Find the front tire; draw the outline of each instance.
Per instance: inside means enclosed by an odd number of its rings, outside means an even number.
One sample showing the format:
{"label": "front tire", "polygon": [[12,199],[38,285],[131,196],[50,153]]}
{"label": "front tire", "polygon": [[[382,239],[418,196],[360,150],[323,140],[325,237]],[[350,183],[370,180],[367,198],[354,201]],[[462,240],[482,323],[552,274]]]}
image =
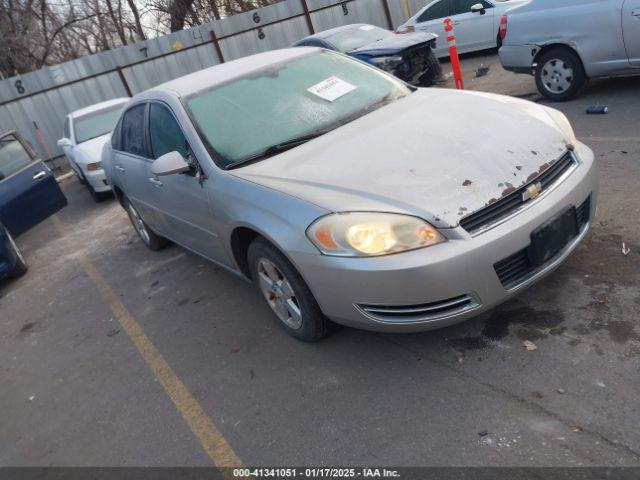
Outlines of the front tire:
{"label": "front tire", "polygon": [[146,247],[153,251],[158,251],[164,249],[169,243],[169,241],[153,232],[144,221],[137,210],[129,200],[125,196],[123,203],[125,209],[136,232]]}
{"label": "front tire", "polygon": [[587,77],[580,59],[574,52],[566,48],[552,48],[541,56],[538,61],[535,72],[536,85],[540,93],[550,100],[557,102],[567,101],[577,96],[583,89],[587,82]]}
{"label": "front tire", "polygon": [[426,72],[421,76],[419,80],[420,86],[426,87],[435,85],[439,83],[442,79],[442,67],[432,48],[429,50],[428,55],[425,63],[426,67]]}
{"label": "front tire", "polygon": [[293,337],[304,342],[315,342],[328,335],[331,323],[324,315],[307,285],[290,261],[277,249],[263,238],[258,238],[252,242],[249,247],[247,256],[252,278],[268,305],[279,320],[280,325]]}
{"label": "front tire", "polygon": [[86,186],[94,202],[99,203],[105,200],[111,196],[112,195],[110,191],[108,192],[96,192],[94,188],[93,188],[87,181]]}

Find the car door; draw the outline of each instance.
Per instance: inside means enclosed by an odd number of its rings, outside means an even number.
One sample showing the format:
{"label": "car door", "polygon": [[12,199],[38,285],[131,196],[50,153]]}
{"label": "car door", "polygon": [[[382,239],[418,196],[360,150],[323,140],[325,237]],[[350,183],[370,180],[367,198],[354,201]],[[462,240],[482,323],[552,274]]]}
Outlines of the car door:
{"label": "car door", "polygon": [[154,196],[163,217],[163,223],[166,227],[166,235],[173,240],[211,259],[220,260],[225,258],[225,253],[216,229],[214,216],[211,211],[207,191],[204,187],[204,178],[200,172],[199,165],[172,110],[166,104],[159,102],[151,102],[149,110],[149,140],[154,160],[171,151],[178,151],[193,167],[191,172],[157,177],[151,174],[148,179],[149,184],[154,186]]}
{"label": "car door", "polygon": [[132,106],[123,114],[121,122],[118,126],[119,136],[118,149],[113,152],[113,169],[119,185],[147,224],[156,231],[162,234],[164,227],[158,206],[155,202],[155,190],[148,180],[151,175],[150,171],[152,160],[149,151],[145,125],[147,120],[148,103],[139,103]]}
{"label": "car door", "polygon": [[625,0],[622,11],[622,25],[626,52],[630,62],[633,67],[640,68],[640,0]]}
{"label": "car door", "polygon": [[450,0],[437,0],[429,5],[417,18],[415,26],[416,31],[422,31],[434,33],[438,35],[438,39],[435,51],[437,57],[447,56],[448,52],[448,47],[444,27],[444,20],[449,17],[450,11]]}
{"label": "car door", "polygon": [[[496,46],[497,30],[495,32],[493,19],[494,11],[493,5],[486,1],[482,0],[450,0],[450,17],[454,26],[454,32],[458,49],[461,53],[473,51]],[[485,7],[484,11],[478,12],[472,12],[471,7],[477,4],[481,4]]]}
{"label": "car door", "polygon": [[67,205],[67,200],[57,183],[51,170],[38,158],[17,133],[12,132],[0,136],[0,223],[4,224],[14,237],[18,236]]}

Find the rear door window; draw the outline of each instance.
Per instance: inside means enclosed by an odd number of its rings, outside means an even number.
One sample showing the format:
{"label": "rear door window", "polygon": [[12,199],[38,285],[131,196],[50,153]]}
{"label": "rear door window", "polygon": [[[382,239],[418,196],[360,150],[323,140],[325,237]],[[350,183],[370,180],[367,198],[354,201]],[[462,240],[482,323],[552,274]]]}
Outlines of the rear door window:
{"label": "rear door window", "polygon": [[444,18],[450,15],[450,0],[441,0],[434,4],[422,13],[418,19],[418,23],[426,22]]}
{"label": "rear door window", "polygon": [[121,145],[122,151],[139,156],[146,156],[145,137],[145,116],[146,104],[141,104],[133,107],[126,111],[122,119],[121,136]]}

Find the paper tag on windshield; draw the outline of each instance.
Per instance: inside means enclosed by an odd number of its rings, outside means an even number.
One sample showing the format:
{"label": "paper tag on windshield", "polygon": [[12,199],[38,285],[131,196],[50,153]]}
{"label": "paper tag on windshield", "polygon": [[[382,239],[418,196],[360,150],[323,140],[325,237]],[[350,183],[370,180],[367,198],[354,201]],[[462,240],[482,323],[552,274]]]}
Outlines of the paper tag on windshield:
{"label": "paper tag on windshield", "polygon": [[367,31],[375,29],[377,27],[370,25],[364,25],[359,27],[360,30]]}
{"label": "paper tag on windshield", "polygon": [[311,93],[319,97],[331,102],[356,89],[357,87],[335,76],[332,76],[327,79],[307,89]]}

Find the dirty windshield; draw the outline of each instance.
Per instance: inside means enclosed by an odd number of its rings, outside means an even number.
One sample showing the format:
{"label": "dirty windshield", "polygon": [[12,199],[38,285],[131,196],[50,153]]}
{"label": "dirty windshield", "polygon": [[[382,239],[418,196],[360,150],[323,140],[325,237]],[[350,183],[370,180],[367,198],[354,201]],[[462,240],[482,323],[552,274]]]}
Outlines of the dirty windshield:
{"label": "dirty windshield", "polygon": [[185,102],[191,117],[217,162],[225,168],[257,156],[271,148],[328,131],[399,98],[409,93],[408,88],[392,77],[342,55],[324,51],[312,53],[279,63],[213,88],[192,94]]}
{"label": "dirty windshield", "polygon": [[326,39],[337,48],[340,52],[348,52],[366,45],[377,42],[386,38],[394,36],[393,32],[369,25],[363,25],[356,28],[342,30],[330,36]]}
{"label": "dirty windshield", "polygon": [[74,119],[74,129],[77,145],[94,138],[110,133],[113,129],[119,117],[123,105],[118,105],[107,110],[103,110],[91,113]]}

